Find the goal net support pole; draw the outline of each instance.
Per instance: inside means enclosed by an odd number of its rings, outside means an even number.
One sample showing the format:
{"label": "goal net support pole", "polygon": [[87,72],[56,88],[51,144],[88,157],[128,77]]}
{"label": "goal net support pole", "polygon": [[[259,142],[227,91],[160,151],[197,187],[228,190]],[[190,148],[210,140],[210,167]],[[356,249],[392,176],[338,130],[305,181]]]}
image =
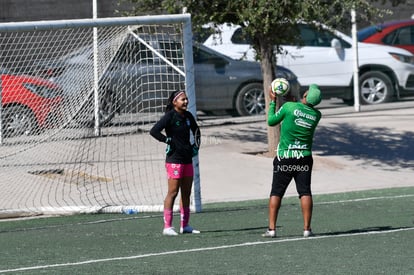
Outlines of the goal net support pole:
{"label": "goal net support pole", "polygon": [[[53,214],[163,211],[162,203],[166,192],[165,147],[149,136],[149,129],[163,115],[168,96],[172,91],[185,88],[190,102],[189,110],[197,118],[192,47],[191,15],[187,14],[170,15],[7,23],[0,23],[0,61],[2,65],[0,84],[2,100],[1,113],[0,194],[0,217]],[[191,209],[197,212],[202,210],[198,156],[193,161],[195,173]]]}

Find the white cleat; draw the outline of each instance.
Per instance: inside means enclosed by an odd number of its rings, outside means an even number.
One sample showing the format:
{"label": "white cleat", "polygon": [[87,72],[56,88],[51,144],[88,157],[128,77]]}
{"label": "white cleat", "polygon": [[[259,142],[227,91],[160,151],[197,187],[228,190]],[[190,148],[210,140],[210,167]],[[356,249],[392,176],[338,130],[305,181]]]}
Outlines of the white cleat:
{"label": "white cleat", "polygon": [[307,238],[308,237],[312,237],[313,235],[312,231],[310,230],[304,230],[303,235],[303,237]]}
{"label": "white cleat", "polygon": [[269,238],[275,238],[276,236],[276,231],[274,230],[267,230],[263,235],[262,233],[262,237]]}
{"label": "white cleat", "polygon": [[178,235],[177,231],[176,233],[173,227],[168,227],[170,228],[164,228],[163,231],[163,235],[168,236],[176,236]]}

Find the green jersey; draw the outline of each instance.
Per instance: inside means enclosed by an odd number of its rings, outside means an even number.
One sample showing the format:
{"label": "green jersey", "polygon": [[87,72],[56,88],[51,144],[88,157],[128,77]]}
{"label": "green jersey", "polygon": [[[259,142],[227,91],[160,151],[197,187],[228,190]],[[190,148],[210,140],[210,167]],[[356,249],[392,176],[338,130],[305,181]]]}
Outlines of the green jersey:
{"label": "green jersey", "polygon": [[317,125],[321,118],[321,112],[318,110],[299,102],[287,102],[283,104],[276,114],[275,111],[276,104],[272,102],[269,107],[268,120],[268,125],[273,126],[281,123],[281,128],[280,141],[277,150],[277,156],[280,158],[299,158],[312,155],[312,147],[314,132]]}

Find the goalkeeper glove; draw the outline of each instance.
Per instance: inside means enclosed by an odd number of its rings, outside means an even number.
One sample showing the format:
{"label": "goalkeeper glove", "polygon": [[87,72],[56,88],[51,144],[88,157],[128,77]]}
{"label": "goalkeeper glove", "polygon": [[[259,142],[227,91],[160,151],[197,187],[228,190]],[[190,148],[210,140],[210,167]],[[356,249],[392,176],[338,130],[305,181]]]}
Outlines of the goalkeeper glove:
{"label": "goalkeeper glove", "polygon": [[197,156],[199,151],[199,147],[197,147],[194,143],[192,146],[192,157],[193,157]]}
{"label": "goalkeeper glove", "polygon": [[165,141],[166,145],[167,143],[166,150],[166,154],[169,155],[172,153],[171,140],[170,136],[169,138],[168,136]]}

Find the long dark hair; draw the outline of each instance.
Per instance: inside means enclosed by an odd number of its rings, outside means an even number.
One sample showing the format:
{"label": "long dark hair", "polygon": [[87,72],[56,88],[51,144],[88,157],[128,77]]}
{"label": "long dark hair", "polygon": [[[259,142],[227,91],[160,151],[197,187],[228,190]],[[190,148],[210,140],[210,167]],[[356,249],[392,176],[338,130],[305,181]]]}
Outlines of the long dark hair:
{"label": "long dark hair", "polygon": [[173,102],[177,95],[179,95],[181,93],[185,93],[185,91],[183,90],[177,90],[173,92],[172,92],[169,97],[167,103],[166,107],[165,112],[167,112],[173,109],[174,107]]}

